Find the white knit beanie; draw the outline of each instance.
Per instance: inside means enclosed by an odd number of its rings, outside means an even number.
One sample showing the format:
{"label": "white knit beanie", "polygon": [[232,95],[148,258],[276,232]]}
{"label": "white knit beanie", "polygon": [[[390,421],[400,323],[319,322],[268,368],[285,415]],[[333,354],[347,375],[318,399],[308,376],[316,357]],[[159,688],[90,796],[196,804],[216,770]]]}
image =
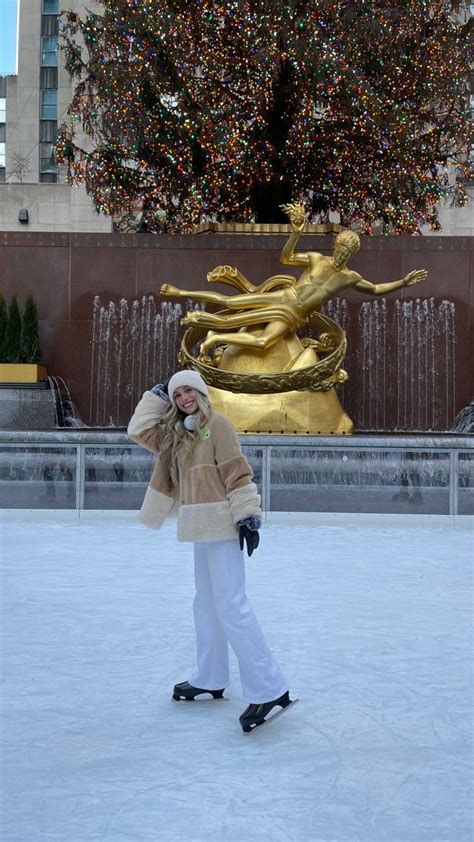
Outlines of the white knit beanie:
{"label": "white knit beanie", "polygon": [[168,394],[172,403],[174,403],[173,397],[175,390],[183,386],[188,386],[195,389],[208,398],[208,387],[204,380],[197,371],[188,369],[176,372],[170,379],[168,383]]}

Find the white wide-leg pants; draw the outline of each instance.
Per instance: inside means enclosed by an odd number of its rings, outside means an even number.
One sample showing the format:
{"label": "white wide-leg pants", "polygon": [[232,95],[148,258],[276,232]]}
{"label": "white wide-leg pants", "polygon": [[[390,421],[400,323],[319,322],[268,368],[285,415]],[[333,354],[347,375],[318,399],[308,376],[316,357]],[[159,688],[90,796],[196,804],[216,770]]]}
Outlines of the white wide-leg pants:
{"label": "white wide-leg pants", "polygon": [[279,697],[289,688],[269,648],[245,593],[245,575],[244,556],[237,539],[232,540],[198,543],[194,545],[194,562],[196,593],[193,606],[196,635],[197,659],[197,671],[188,680],[193,686],[208,689],[225,688],[229,683],[228,642],[238,659],[243,699],[247,704],[268,702]]}

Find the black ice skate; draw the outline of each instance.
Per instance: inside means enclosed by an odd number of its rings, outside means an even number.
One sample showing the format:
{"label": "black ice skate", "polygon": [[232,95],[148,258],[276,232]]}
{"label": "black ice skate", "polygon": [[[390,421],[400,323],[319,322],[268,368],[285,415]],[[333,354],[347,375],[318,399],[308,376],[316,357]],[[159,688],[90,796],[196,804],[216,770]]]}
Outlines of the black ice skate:
{"label": "black ice skate", "polygon": [[195,697],[204,694],[210,694],[213,699],[223,699],[224,689],[212,690],[197,688],[185,681],[174,686],[173,691],[172,699],[176,701],[186,700],[187,701],[194,701]]}
{"label": "black ice skate", "polygon": [[[245,734],[254,730],[268,721],[277,717],[287,708],[296,701],[289,698],[289,692],[287,691],[280,697],[270,702],[259,704],[250,704],[238,719]],[[281,710],[266,719],[276,705],[280,705]]]}

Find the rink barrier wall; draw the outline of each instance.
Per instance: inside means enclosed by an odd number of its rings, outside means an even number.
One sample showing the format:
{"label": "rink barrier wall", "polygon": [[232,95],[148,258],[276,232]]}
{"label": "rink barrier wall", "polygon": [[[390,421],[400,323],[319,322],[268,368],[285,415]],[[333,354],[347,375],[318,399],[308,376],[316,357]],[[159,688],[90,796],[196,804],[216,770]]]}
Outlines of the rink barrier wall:
{"label": "rink barrier wall", "polygon": [[[262,507],[267,520],[303,522],[316,520],[326,523],[363,519],[366,524],[373,521],[390,523],[400,518],[413,523],[434,521],[438,524],[455,520],[466,525],[474,518],[474,436],[448,434],[444,435],[337,436],[323,437],[273,436],[241,436],[242,445],[254,469],[256,481],[262,497]],[[71,429],[54,432],[0,431],[0,509],[4,516],[22,514],[35,518],[52,513],[91,519],[100,514],[111,518],[114,513],[136,513],[141,504],[153,465],[153,455],[129,441],[127,434],[121,431]]]}

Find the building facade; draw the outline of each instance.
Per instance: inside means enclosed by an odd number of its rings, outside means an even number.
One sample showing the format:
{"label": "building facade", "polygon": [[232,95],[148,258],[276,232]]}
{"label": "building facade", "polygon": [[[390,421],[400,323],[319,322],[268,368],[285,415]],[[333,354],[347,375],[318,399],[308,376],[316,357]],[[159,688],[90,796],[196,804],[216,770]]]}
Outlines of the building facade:
{"label": "building facade", "polygon": [[[64,120],[72,97],[73,86],[63,65],[62,54],[59,48],[59,14],[64,5],[63,0],[19,0],[18,31],[18,63],[17,74],[0,78],[0,230],[94,232],[107,233],[112,230],[112,218],[98,215],[84,187],[72,187],[65,183],[65,175],[58,167],[54,159],[53,148],[59,124]],[[85,12],[86,3],[68,0],[67,7],[79,13]]]}

